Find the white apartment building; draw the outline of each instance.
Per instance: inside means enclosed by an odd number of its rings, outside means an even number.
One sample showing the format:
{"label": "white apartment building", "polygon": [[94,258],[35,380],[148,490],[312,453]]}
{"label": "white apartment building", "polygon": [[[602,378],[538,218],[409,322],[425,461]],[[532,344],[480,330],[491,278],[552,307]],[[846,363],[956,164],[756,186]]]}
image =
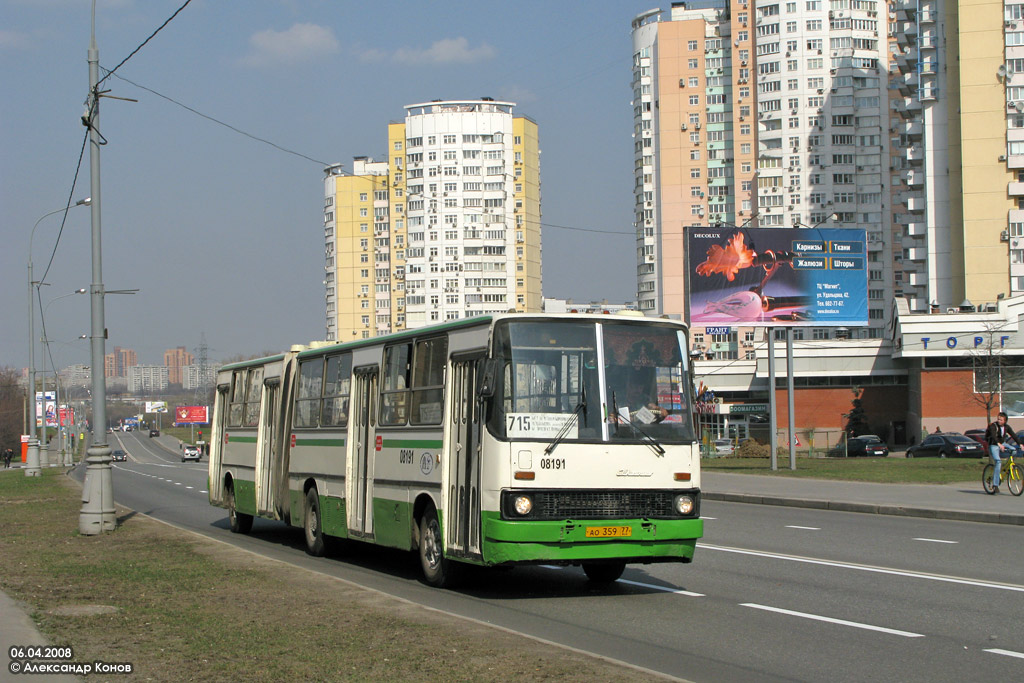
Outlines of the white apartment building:
{"label": "white apartment building", "polygon": [[633,18],[634,201],[636,206],[638,307],[647,313],[681,315],[685,309],[685,226],[719,224],[758,227],[844,227],[866,229],[869,243],[869,327],[858,334],[880,338],[886,328],[893,294],[891,212],[887,210],[890,167],[886,4],[870,0],[725,0],[705,2],[674,2],[668,12],[653,10]]}
{"label": "white apartment building", "polygon": [[169,367],[162,365],[136,365],[127,367],[127,390],[131,393],[136,394],[146,392],[157,392],[166,390],[169,385]]}
{"label": "white apartment building", "polygon": [[325,266],[326,332],[328,341],[347,341],[452,320],[498,312],[542,310],[539,148],[537,124],[526,117],[513,115],[514,104],[485,98],[477,100],[440,100],[406,106],[405,122],[389,124],[387,162],[357,156],[350,175],[337,164],[325,170]]}

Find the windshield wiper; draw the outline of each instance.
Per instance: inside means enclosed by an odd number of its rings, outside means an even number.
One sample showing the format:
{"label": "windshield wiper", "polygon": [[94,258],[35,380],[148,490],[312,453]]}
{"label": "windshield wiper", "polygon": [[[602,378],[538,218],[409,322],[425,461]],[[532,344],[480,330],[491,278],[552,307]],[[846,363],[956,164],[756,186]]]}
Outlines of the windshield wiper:
{"label": "windshield wiper", "polygon": [[623,415],[618,412],[615,393],[613,390],[612,395],[612,402],[616,417],[616,434],[618,431],[618,420],[623,420],[637,432],[641,435],[643,442],[655,452],[659,456],[664,455],[665,451],[658,441],[648,434],[643,430],[627,416],[629,411],[626,411],[627,415]]}
{"label": "windshield wiper", "polygon": [[544,455],[549,455],[567,435],[573,424],[577,422],[580,412],[583,411],[585,418],[587,405],[585,387],[581,385],[580,399],[569,418],[548,446],[544,450]]}

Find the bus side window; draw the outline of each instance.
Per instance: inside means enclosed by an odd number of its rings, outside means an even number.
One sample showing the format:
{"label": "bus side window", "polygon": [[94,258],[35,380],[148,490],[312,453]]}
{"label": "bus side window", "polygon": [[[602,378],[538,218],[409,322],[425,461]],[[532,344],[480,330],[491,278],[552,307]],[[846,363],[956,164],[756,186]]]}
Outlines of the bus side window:
{"label": "bus side window", "polygon": [[408,375],[410,363],[411,349],[411,343],[403,343],[390,346],[385,349],[384,366],[380,396],[381,403],[380,416],[380,424],[391,426],[405,425],[408,421],[408,409],[409,405],[408,388]]}

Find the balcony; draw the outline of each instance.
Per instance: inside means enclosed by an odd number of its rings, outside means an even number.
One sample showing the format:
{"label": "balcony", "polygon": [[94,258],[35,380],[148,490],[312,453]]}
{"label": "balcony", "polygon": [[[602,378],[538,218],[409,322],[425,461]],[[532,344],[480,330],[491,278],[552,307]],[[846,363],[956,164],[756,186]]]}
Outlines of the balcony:
{"label": "balcony", "polygon": [[907,121],[901,125],[901,129],[899,132],[908,137],[915,139],[919,139],[923,134],[923,124],[919,121]]}
{"label": "balcony", "polygon": [[925,222],[913,221],[906,224],[905,233],[906,235],[914,237],[920,237],[925,235],[927,231]]}
{"label": "balcony", "polygon": [[1019,197],[1024,196],[1024,182],[1012,182],[1008,184],[1008,194],[1012,197]]}
{"label": "balcony", "polygon": [[913,213],[919,213],[925,211],[925,201],[923,197],[909,197],[906,202],[907,210]]}
{"label": "balcony", "polygon": [[913,146],[908,148],[906,152],[906,158],[910,161],[924,161],[925,157],[923,147],[917,146]]}
{"label": "balcony", "polygon": [[927,284],[928,278],[926,273],[916,272],[910,272],[907,277],[907,282],[912,286],[923,286]]}
{"label": "balcony", "polygon": [[916,262],[921,261],[925,261],[927,258],[927,249],[920,247],[913,248],[905,249],[905,259]]}
{"label": "balcony", "polygon": [[907,185],[913,187],[921,187],[924,183],[924,172],[917,170],[911,170],[903,173],[902,177]]}

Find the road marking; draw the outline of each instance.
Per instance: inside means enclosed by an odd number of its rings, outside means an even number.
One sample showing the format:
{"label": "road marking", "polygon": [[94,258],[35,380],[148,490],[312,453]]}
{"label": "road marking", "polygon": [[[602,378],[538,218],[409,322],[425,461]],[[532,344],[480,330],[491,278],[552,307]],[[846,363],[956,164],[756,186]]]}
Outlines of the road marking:
{"label": "road marking", "polygon": [[822,530],[818,527],[813,527],[793,525],[786,525],[786,528],[798,529],[803,530]]}
{"label": "road marking", "polygon": [[867,630],[876,631],[910,638],[923,637],[923,634],[914,633],[856,622],[789,610],[752,603],[741,603],[741,606],[749,607],[766,611],[815,620]]}
{"label": "road marking", "polygon": [[206,490],[201,490],[200,493],[210,493]]}
{"label": "road marking", "polygon": [[668,587],[628,580],[620,579],[617,582],[666,592],[693,597],[704,597],[704,594]]}
{"label": "road marking", "polygon": [[782,554],[698,543],[697,547],[707,550],[712,550],[816,565],[833,567],[935,581],[1011,591],[1024,593],[1024,585],[1011,584],[924,573],[907,570],[901,570],[837,561],[832,561]]}
{"label": "road marking", "polygon": [[995,648],[991,649],[986,649],[983,651],[997,654],[1018,658],[1024,659],[1024,653],[1022,653],[1006,650]]}
{"label": "road marking", "polygon": [[189,486],[185,486],[187,487],[185,488],[190,490],[194,488],[195,487]]}
{"label": "road marking", "polygon": [[174,482],[175,485],[181,486],[183,484],[180,482]]}
{"label": "road marking", "polygon": [[917,541],[937,543],[946,544],[958,544],[958,541],[924,538],[919,537],[917,538],[913,538],[913,540]]}
{"label": "road marking", "polygon": [[701,519],[708,520],[716,520],[719,518],[704,516],[702,516]]}

